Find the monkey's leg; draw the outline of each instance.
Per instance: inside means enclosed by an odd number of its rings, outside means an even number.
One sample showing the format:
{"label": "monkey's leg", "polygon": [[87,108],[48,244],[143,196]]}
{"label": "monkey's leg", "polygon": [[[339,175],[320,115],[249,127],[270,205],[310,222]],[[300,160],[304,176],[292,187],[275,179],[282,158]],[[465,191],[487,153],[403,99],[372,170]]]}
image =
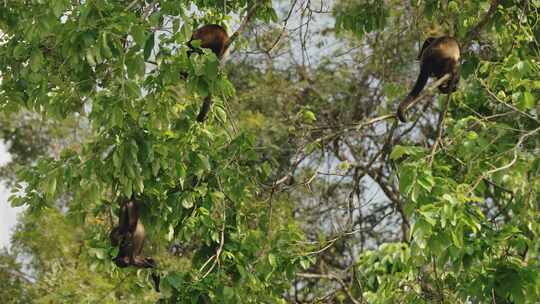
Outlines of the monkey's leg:
{"label": "monkey's leg", "polygon": [[141,255],[145,237],[145,231],[144,226],[139,219],[136,224],[136,228],[132,235],[132,241],[133,247],[132,256],[139,256]]}

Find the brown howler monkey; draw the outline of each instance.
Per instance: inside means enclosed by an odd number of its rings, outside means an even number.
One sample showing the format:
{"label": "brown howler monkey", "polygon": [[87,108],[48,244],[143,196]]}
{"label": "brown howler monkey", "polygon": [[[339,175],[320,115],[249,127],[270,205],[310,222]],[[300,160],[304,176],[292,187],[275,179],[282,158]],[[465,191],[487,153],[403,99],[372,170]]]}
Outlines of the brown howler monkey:
{"label": "brown howler monkey", "polygon": [[[207,24],[194,31],[190,40],[187,45],[190,49],[187,53],[189,57],[193,52],[201,53],[199,49],[193,48],[192,41],[197,40],[201,41],[200,47],[210,49],[215,54],[218,59],[221,59],[227,50],[226,50],[229,37],[224,28],[215,24]],[[197,117],[197,122],[204,122],[211,106],[212,98],[210,93],[205,99]]]}
{"label": "brown howler monkey", "polygon": [[455,91],[459,80],[459,75],[458,71],[460,58],[460,51],[457,39],[447,36],[441,37],[430,37],[426,39],[421,49],[417,59],[420,60],[420,72],[416,82],[413,88],[406,98],[400,104],[397,112],[397,116],[402,122],[406,122],[405,113],[411,103],[420,93],[426,84],[429,77],[442,78],[445,74],[450,74],[450,79],[438,87],[439,91],[447,94]]}
{"label": "brown howler monkey", "polygon": [[191,41],[197,40],[201,40],[200,47],[203,48],[207,48],[211,50],[216,55],[218,59],[222,58],[226,50],[226,46],[229,39],[228,35],[224,28],[219,25],[213,24],[207,24],[194,31],[188,44],[187,44],[190,49],[188,52],[188,56],[195,52],[201,52],[194,48]]}
{"label": "brown howler monkey", "polygon": [[152,268],[156,267],[155,261],[151,258],[142,256],[142,250],[145,237],[145,229],[139,217],[139,208],[138,203],[134,200],[126,200],[121,204],[119,214],[119,225],[112,230],[110,236],[112,246],[119,246],[119,251],[117,257],[113,259],[118,267],[125,267],[132,266],[140,268]]}

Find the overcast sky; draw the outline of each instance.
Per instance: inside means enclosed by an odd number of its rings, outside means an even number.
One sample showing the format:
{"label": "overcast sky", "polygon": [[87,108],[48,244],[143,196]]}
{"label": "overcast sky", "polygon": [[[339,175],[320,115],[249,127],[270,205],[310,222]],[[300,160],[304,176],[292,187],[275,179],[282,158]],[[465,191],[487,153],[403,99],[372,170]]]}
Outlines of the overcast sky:
{"label": "overcast sky", "polygon": [[[0,183],[0,248],[4,247],[9,246],[9,239],[11,235],[11,231],[16,223],[16,219],[17,215],[21,208],[12,208],[7,201],[9,194],[9,190],[5,187],[4,183]],[[4,143],[0,143],[0,166],[3,165],[9,161],[9,156],[6,151]]]}

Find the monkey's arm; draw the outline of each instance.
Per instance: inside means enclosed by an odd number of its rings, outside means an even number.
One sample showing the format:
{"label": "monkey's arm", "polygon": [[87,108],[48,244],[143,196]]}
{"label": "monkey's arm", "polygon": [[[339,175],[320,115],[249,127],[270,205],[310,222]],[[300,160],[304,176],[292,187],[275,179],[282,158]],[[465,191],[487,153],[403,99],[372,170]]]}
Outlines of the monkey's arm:
{"label": "monkey's arm", "polygon": [[128,203],[124,202],[120,204],[119,217],[119,222],[116,233],[117,235],[122,236],[128,233],[129,229],[129,224],[128,222],[129,216],[126,204]]}

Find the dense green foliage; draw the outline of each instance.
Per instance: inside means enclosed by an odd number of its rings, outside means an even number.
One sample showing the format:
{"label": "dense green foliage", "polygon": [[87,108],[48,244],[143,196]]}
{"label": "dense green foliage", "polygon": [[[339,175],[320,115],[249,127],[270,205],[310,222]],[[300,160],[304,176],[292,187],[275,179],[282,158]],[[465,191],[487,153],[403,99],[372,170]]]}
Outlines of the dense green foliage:
{"label": "dense green foliage", "polygon": [[[0,253],[0,278],[8,284],[0,295],[8,303],[312,303],[534,303],[540,296],[540,1],[426,1],[422,2],[345,0],[327,1],[203,1],[13,0],[0,5],[0,134],[7,142],[14,161],[1,174],[13,182],[12,206],[28,206],[14,234],[11,252]],[[391,114],[415,80],[417,47],[426,36],[443,33],[455,35],[461,44],[463,56],[459,90],[450,96],[428,94],[410,115],[412,123],[399,124]],[[110,247],[109,232],[115,224],[119,200],[132,197],[141,200],[147,235],[145,254],[157,259],[162,280],[160,294],[152,290],[149,270],[119,269],[111,261],[119,249]],[[233,41],[232,54],[222,63],[209,51],[188,57],[186,44],[193,29],[208,22],[228,25],[229,34],[240,28]],[[214,101],[209,119],[203,125],[194,121],[202,99],[210,94]]]}

